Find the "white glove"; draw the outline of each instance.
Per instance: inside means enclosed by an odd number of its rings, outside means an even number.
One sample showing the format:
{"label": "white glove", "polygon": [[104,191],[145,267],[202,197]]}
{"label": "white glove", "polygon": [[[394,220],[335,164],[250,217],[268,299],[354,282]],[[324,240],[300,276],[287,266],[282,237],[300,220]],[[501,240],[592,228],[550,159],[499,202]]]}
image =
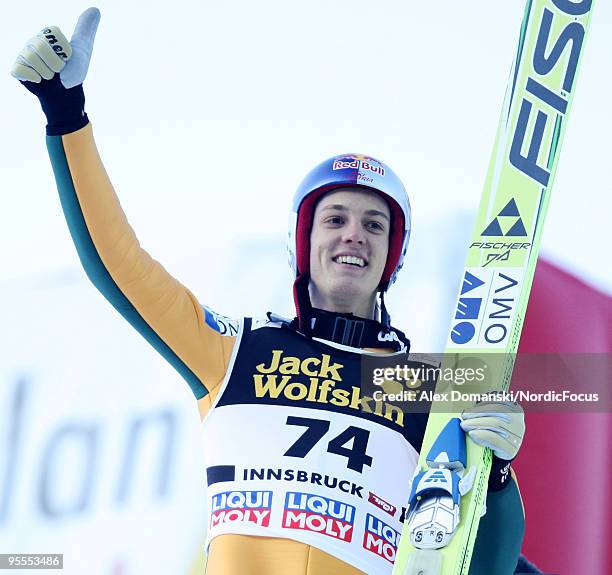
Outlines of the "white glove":
{"label": "white glove", "polygon": [[97,8],[93,7],[84,11],[79,18],[70,43],[58,27],[52,26],[44,29],[34,37],[29,40],[24,48],[20,53],[11,70],[11,74],[19,80],[39,83],[43,80],[51,80],[56,72],[60,72],[60,80],[64,87],[68,89],[83,83],[86,76],[92,52],[96,32],[100,18],[100,12]]}
{"label": "white glove", "polygon": [[478,402],[463,412],[461,416],[462,421],[461,427],[475,443],[481,446],[490,448],[498,458],[505,460],[511,460],[515,458],[522,443],[525,431],[524,413],[522,408],[518,403],[500,401]]}

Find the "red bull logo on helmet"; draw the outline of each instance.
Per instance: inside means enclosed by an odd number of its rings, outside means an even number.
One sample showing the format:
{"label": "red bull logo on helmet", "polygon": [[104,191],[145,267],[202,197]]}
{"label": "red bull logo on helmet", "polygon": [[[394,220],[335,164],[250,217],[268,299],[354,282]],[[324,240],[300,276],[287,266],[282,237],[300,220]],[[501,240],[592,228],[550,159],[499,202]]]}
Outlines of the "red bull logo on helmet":
{"label": "red bull logo on helmet", "polygon": [[400,537],[400,533],[376,517],[368,513],[366,517],[366,528],[364,534],[363,547],[367,550],[374,553],[392,563],[394,563],[396,558],[397,549]]}
{"label": "red bull logo on helmet", "polygon": [[260,526],[268,527],[270,518],[272,497],[272,491],[229,491],[212,496],[211,511],[211,528],[220,524],[240,522],[254,523]]}
{"label": "red bull logo on helmet", "polygon": [[356,169],[365,172],[371,172],[384,177],[385,171],[381,164],[376,159],[361,155],[355,155],[353,156],[347,156],[334,160],[332,170],[351,169]]}
{"label": "red bull logo on helmet", "polygon": [[305,530],[319,533],[343,541],[350,542],[352,538],[355,513],[355,507],[336,500],[316,495],[294,492],[287,492],[282,524],[284,528]]}

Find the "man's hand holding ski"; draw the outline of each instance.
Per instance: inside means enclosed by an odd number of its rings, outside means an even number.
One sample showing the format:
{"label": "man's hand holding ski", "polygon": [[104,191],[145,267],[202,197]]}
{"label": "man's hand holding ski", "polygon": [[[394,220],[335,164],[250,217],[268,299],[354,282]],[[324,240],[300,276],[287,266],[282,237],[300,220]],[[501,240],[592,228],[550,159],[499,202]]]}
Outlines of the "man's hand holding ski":
{"label": "man's hand holding ski", "polygon": [[461,416],[462,421],[461,427],[475,443],[483,447],[491,448],[495,456],[503,460],[511,460],[516,457],[523,440],[525,431],[524,412],[519,404],[512,402],[479,402],[463,412]]}

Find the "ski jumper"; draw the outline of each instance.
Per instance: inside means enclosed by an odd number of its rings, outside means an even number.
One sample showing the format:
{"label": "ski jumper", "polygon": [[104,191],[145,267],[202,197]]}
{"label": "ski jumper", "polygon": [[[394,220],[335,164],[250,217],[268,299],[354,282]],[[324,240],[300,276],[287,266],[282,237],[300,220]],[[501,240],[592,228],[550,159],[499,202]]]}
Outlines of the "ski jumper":
{"label": "ski jumper", "polygon": [[[88,277],[109,301],[186,380],[197,399],[201,418],[208,506],[208,575],[257,575],[390,574],[401,529],[409,481],[416,466],[427,417],[403,413],[397,406],[375,402],[360,391],[359,372],[362,355],[377,350],[362,350],[308,338],[280,321],[244,319],[239,325],[201,305],[194,295],[143,250],[129,225],[98,154],[90,123],[77,131],[47,138],[48,148],[69,229]],[[522,532],[510,542],[497,541],[474,553],[481,556],[518,557]],[[507,505],[516,510],[516,485],[503,491]],[[480,527],[498,519],[494,502],[488,497],[489,510]],[[507,515],[494,529],[502,533],[519,518]]]}

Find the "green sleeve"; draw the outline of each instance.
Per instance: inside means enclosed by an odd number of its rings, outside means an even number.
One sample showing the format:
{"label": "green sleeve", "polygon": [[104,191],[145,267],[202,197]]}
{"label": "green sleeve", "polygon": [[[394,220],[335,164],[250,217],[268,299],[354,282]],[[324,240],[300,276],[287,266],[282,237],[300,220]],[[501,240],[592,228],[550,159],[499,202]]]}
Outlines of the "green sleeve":
{"label": "green sleeve", "polygon": [[514,573],[520,553],[524,534],[525,520],[521,498],[516,481],[512,477],[508,486],[498,492],[489,492],[487,498],[487,510],[485,516],[481,518],[478,531],[470,568],[469,575],[510,575]]}

